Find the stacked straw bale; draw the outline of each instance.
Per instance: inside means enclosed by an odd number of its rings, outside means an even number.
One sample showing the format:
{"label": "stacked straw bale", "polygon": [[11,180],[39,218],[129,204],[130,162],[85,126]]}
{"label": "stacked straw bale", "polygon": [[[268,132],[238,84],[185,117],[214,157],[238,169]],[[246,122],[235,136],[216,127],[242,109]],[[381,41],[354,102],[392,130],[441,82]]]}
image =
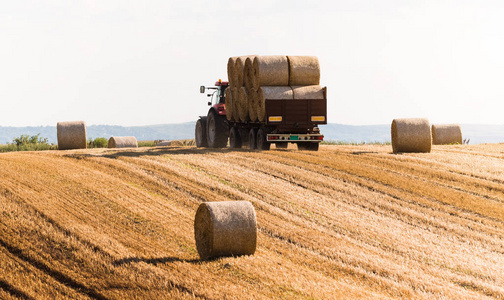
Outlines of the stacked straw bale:
{"label": "stacked straw bale", "polygon": [[137,140],[136,137],[132,136],[118,136],[116,137],[111,137],[108,142],[108,148],[137,148],[138,146]]}
{"label": "stacked straw bale", "polygon": [[84,121],[71,121],[67,122],[57,122],[57,132],[58,148],[59,150],[78,149],[87,149],[87,136],[86,125]]}
{"label": "stacked straw bale", "polygon": [[222,202],[207,202],[200,205],[195,216],[194,227],[196,246],[201,259],[205,260],[213,257],[226,256],[251,255],[255,253],[257,240],[257,224],[255,210],[251,203],[247,201],[224,201]]}
{"label": "stacked straw bale", "polygon": [[412,118],[410,119],[394,119],[392,123],[391,130],[393,153],[405,152],[419,152],[430,153],[432,142],[431,127],[427,119],[417,118]]}
{"label": "stacked straw bale", "polygon": [[226,100],[226,112],[229,121],[258,121],[262,122],[266,121],[265,99],[280,100],[324,99],[324,88],[320,86],[320,65],[317,57],[311,56],[288,56],[278,55],[266,56],[251,55],[247,56],[232,57],[228,59],[228,76],[231,92],[226,92],[226,99],[230,96],[231,100]]}
{"label": "stacked straw bale", "polygon": [[231,87],[227,87],[225,91],[225,100],[226,112],[226,116],[228,120],[233,120],[233,116],[234,112],[233,107],[233,98],[232,89]]}
{"label": "stacked straw bale", "polygon": [[433,144],[435,145],[458,144],[462,144],[462,137],[461,128],[459,124],[439,124],[435,125],[432,125],[432,132]]}

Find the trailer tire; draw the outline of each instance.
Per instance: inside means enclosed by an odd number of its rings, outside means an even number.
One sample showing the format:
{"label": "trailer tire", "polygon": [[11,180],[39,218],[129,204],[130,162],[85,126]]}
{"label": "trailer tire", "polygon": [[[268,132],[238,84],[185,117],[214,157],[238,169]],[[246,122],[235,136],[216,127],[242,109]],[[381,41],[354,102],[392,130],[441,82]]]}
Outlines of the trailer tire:
{"label": "trailer tire", "polygon": [[240,130],[236,127],[232,127],[230,130],[229,136],[229,140],[230,148],[242,148],[242,141],[240,133]]}
{"label": "trailer tire", "polygon": [[257,148],[260,150],[270,150],[270,145],[272,145],[268,142],[267,141],[267,133],[265,129],[262,128],[258,130],[257,135],[257,139],[256,144],[257,142]]}
{"label": "trailer tire", "polygon": [[249,148],[252,150],[257,149],[257,132],[258,132],[257,128],[251,128],[249,132]]}
{"label": "trailer tire", "polygon": [[200,148],[201,147],[208,147],[207,138],[207,130],[206,132],[207,124],[207,117],[202,117],[196,122],[195,131],[195,137],[196,147]]}
{"label": "trailer tire", "polygon": [[320,143],[316,142],[318,143],[309,143],[311,144],[308,150],[314,151],[318,151],[319,149],[319,147]]}
{"label": "trailer tire", "polygon": [[309,147],[308,143],[304,142],[300,142],[296,144],[298,145],[297,146],[298,150],[308,150],[309,148]]}
{"label": "trailer tire", "polygon": [[226,123],[225,116],[218,115],[215,110],[211,109],[208,114],[207,121],[207,138],[208,146],[212,148],[222,148],[226,147],[228,140],[228,127]]}
{"label": "trailer tire", "polygon": [[275,142],[275,147],[278,149],[287,149],[288,147],[288,143],[286,142],[277,142],[276,144]]}

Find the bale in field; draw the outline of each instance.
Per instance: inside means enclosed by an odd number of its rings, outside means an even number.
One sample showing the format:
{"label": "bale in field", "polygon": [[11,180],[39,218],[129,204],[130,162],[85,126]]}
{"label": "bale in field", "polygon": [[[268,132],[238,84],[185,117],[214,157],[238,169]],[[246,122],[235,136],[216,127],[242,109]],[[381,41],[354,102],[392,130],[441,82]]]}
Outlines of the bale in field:
{"label": "bale in field", "polygon": [[137,139],[133,136],[121,136],[117,137],[111,137],[108,142],[108,148],[137,148],[138,146]]}
{"label": "bale in field", "polygon": [[87,149],[87,136],[86,125],[84,121],[72,121],[68,122],[57,122],[57,132],[58,148],[59,150],[76,149]]}
{"label": "bale in field", "polygon": [[289,63],[286,56],[277,55],[275,56],[256,56],[246,61],[246,75],[245,84],[251,89],[257,89],[262,86],[285,86],[289,85]]}
{"label": "bale in field", "polygon": [[195,216],[194,227],[196,246],[201,259],[204,260],[214,257],[225,256],[250,255],[254,254],[256,249],[257,235],[257,225],[255,211],[251,203],[247,201],[225,201],[221,202],[208,202],[200,204]]}
{"label": "bale in field", "polygon": [[313,56],[287,56],[289,64],[289,85],[294,86],[316,85],[320,85],[320,67],[319,62],[317,57]]}
{"label": "bale in field", "polygon": [[225,102],[226,114],[226,118],[231,121],[232,120],[234,120],[234,114],[235,112],[233,110],[233,96],[232,89],[231,87],[227,87],[225,91]]}
{"label": "bale in field", "polygon": [[235,82],[235,87],[238,88],[244,86],[245,66],[247,57],[248,58],[252,58],[256,55],[250,55],[246,56],[243,56],[237,57],[234,71],[235,73],[235,77],[233,78]]}
{"label": "bale in field", "polygon": [[293,93],[294,97],[294,99],[298,100],[303,99],[324,99],[324,87],[323,87],[319,85],[311,85],[309,86],[292,86]]}
{"label": "bale in field", "polygon": [[[248,121],[249,114],[248,109],[248,103],[249,93],[245,87],[242,87],[238,89],[238,90],[237,113],[238,111],[239,120],[242,122]],[[235,115],[235,119],[238,119],[237,115],[236,117]]]}
{"label": "bale in field", "polygon": [[164,140],[159,142],[155,145],[159,147],[164,146],[171,146],[173,141],[169,140]]}
{"label": "bale in field", "polygon": [[257,111],[257,116],[258,120],[262,122],[266,120],[266,116],[265,103],[266,99],[277,100],[293,100],[294,96],[292,88],[289,86],[262,86],[257,91],[257,101],[256,105]]}
{"label": "bale in field", "polygon": [[391,129],[393,153],[406,152],[422,152],[429,153],[431,150],[432,141],[431,128],[428,120],[420,118],[413,118],[409,119],[393,119]]}
{"label": "bale in field", "polygon": [[432,125],[432,136],[434,145],[453,144],[462,144],[462,137],[461,128],[459,124],[445,124],[441,125],[439,124],[437,125]]}

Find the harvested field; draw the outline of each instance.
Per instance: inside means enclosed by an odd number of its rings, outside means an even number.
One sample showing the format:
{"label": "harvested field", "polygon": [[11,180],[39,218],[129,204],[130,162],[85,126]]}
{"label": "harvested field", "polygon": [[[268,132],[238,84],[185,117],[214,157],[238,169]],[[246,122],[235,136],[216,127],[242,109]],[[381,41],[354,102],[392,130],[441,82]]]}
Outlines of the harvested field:
{"label": "harvested field", "polygon": [[[482,145],[432,146],[432,153],[411,153],[393,156],[391,146],[321,146],[319,152],[297,151],[292,145],[286,150],[256,151],[223,149],[213,150],[185,146],[160,148],[110,149],[5,153],[0,155],[0,299],[60,298],[97,299],[169,298],[236,299],[250,298],[265,299],[447,298],[454,299],[504,299],[504,144]],[[231,257],[200,262],[194,239],[194,217],[200,202],[247,199],[255,206],[258,230],[256,251],[253,256]]]}

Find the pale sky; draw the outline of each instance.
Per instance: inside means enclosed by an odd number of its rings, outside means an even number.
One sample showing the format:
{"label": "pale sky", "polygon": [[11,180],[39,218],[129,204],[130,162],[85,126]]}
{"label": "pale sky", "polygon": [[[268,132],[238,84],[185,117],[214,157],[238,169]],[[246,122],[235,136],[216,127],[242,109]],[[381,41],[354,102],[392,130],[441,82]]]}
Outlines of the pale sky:
{"label": "pale sky", "polygon": [[207,113],[207,98],[199,92],[199,85],[210,85],[220,78],[227,81],[226,65],[229,57],[248,54],[269,55],[317,55],[321,65],[321,84],[328,87],[328,122],[355,125],[390,124],[393,118],[424,117],[435,123],[504,124],[504,1],[392,0],[299,1],[293,0],[225,1],[124,1],[97,0],[93,1],[33,1],[17,0],[0,2],[0,126],[22,126],[55,125],[58,121],[83,120],[89,125],[102,124],[131,126],[187,122]]}

